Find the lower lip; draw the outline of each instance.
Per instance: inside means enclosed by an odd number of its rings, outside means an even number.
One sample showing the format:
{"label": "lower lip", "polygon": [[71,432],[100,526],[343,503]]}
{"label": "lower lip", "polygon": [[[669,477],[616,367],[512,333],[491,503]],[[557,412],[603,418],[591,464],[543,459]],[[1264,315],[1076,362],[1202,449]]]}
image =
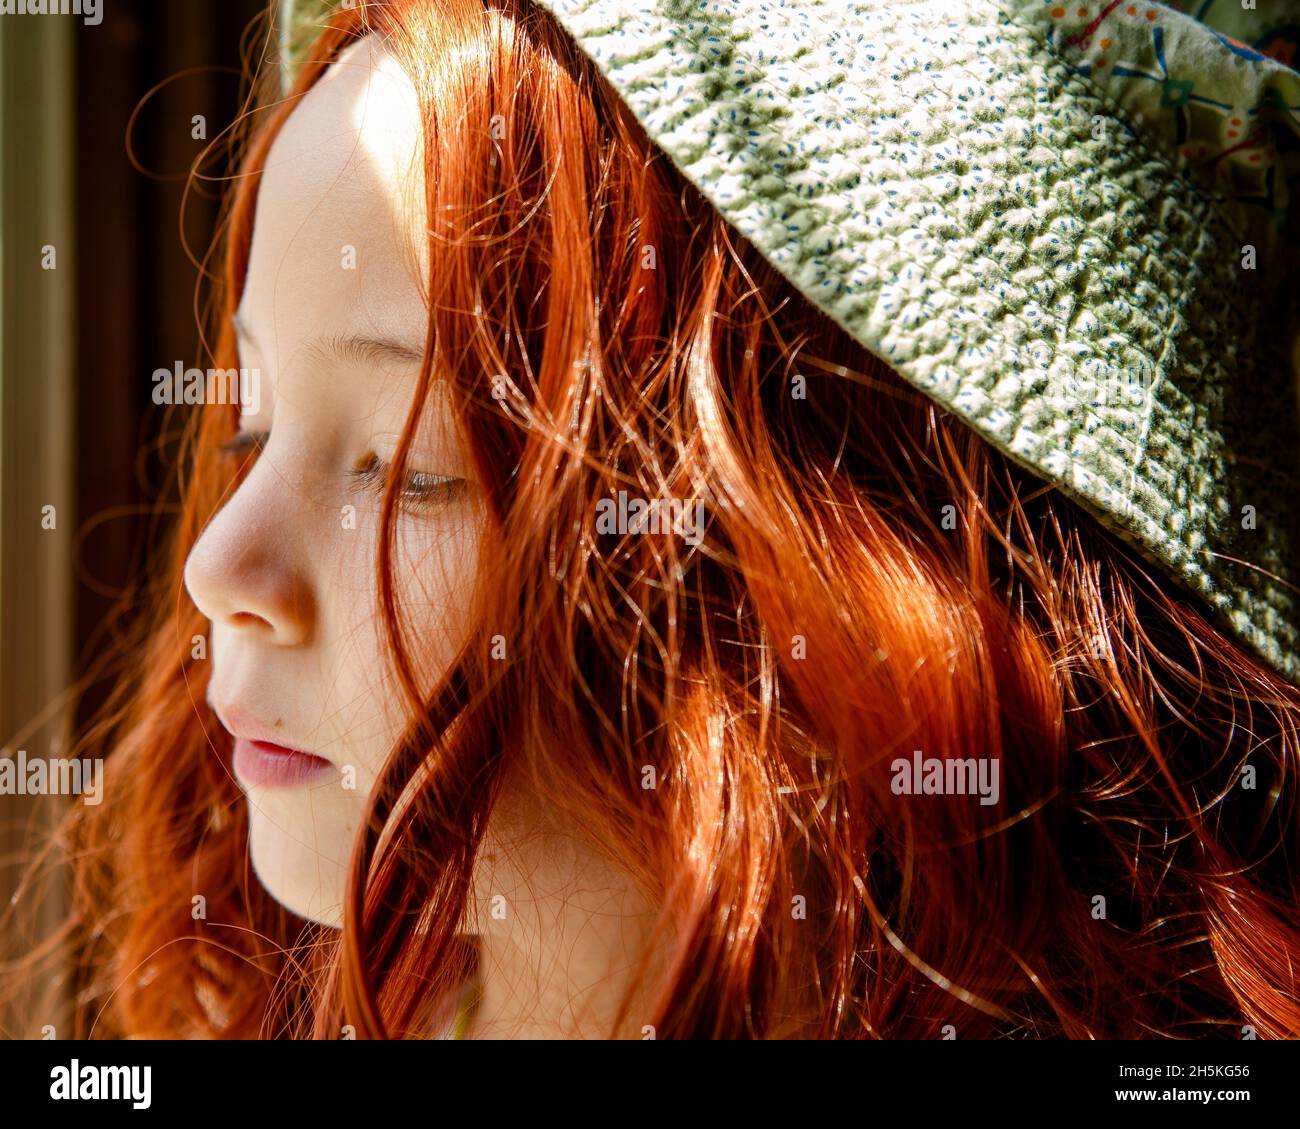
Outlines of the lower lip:
{"label": "lower lip", "polygon": [[247,787],[291,787],[322,778],[334,769],[331,762],[319,757],[266,742],[241,739],[235,740],[233,766],[235,776]]}

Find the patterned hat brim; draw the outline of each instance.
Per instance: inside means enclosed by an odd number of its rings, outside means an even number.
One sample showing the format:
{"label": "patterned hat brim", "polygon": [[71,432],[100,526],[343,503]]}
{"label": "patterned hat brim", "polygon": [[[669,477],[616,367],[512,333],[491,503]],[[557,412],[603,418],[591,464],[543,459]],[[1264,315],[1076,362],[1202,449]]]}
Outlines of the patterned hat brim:
{"label": "patterned hat brim", "polygon": [[[1275,322],[1290,231],[1242,222],[1247,207],[1197,176],[1191,161],[1136,124],[1114,91],[1078,65],[1083,40],[1060,34],[1061,5],[987,0],[725,0],[539,0],[559,19],[685,176],[798,288],[858,341],[1018,463],[1051,482],[1220,613],[1231,630],[1288,678],[1300,682],[1296,595],[1296,401],[1286,336]],[[1168,71],[1181,76],[1174,49],[1203,75],[1214,59],[1224,60],[1232,110],[1257,125],[1260,111],[1290,112],[1280,128],[1300,132],[1300,80],[1299,75],[1160,5],[1091,4],[1069,8],[1100,43],[1097,16],[1130,21],[1146,36],[1161,27]]]}

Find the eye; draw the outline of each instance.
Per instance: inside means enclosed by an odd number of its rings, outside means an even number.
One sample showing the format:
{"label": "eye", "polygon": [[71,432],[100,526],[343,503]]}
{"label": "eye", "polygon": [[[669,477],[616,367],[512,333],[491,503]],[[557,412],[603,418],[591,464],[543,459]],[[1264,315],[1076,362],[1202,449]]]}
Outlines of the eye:
{"label": "eye", "polygon": [[240,430],[223,443],[219,449],[221,457],[238,468],[242,466],[249,456],[260,453],[269,435],[267,431],[248,431]]}
{"label": "eye", "polygon": [[[403,503],[414,507],[442,505],[452,502],[463,496],[467,486],[465,479],[454,476],[415,471],[408,471],[404,478],[400,496]],[[350,473],[350,477],[362,487],[371,491],[381,498],[391,474],[392,467],[371,452]]]}

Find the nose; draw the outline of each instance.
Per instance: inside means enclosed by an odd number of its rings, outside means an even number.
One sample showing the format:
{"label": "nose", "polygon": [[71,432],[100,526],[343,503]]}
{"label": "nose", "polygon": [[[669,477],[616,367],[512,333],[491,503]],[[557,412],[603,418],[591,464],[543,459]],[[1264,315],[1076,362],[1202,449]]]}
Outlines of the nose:
{"label": "nose", "polygon": [[295,505],[294,490],[272,469],[265,453],[249,472],[232,497],[209,523],[190,551],[184,570],[184,583],[197,609],[213,623],[257,635],[278,646],[292,646],[304,644],[311,636],[317,612],[304,549],[308,542],[299,524],[310,507]]}

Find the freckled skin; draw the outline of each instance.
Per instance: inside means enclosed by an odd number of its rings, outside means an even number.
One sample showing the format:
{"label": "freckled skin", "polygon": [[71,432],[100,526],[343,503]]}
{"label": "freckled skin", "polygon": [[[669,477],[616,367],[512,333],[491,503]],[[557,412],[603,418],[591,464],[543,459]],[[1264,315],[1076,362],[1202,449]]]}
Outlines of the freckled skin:
{"label": "freckled skin", "polygon": [[[355,788],[347,789],[343,771],[299,787],[255,787],[249,791],[252,855],[259,878],[289,909],[327,924],[338,924],[348,856],[367,793],[402,726],[391,685],[385,685],[373,581],[380,498],[347,476],[370,451],[391,460],[416,387],[418,365],[320,355],[314,345],[343,330],[423,347],[426,316],[413,250],[423,223],[411,154],[420,150],[418,107],[408,81],[392,59],[358,44],[303,99],[272,146],[258,197],[250,262],[239,315],[253,337],[241,339],[241,364],[260,370],[261,411],[244,417],[243,427],[271,434],[244,482],[205,531],[187,563],[186,581],[197,604],[213,621],[214,701],[232,704],[274,726],[285,743],[317,754],[355,773]],[[399,517],[403,594],[411,606],[430,678],[444,669],[468,628],[464,614],[482,525],[470,504],[460,503]],[[409,469],[438,474],[466,474],[464,453],[435,415],[411,451]],[[344,245],[356,247],[356,269],[344,269]]]}
{"label": "freckled skin", "polygon": [[[260,411],[244,417],[243,429],[271,433],[248,474],[196,543],[186,567],[186,584],[197,606],[212,621],[212,698],[272,725],[284,744],[327,758],[339,770],[306,784],[247,788],[252,862],[260,881],[286,908],[325,925],[340,926],[348,860],[366,800],[382,761],[403,728],[396,687],[386,675],[374,584],[380,499],[348,474],[370,452],[391,461],[416,387],[418,365],[397,360],[362,361],[321,352],[321,340],[345,331],[423,349],[428,314],[421,279],[427,267],[420,112],[413,87],[396,61],[367,37],[348,49],[297,106],[270,150],[258,195],[250,260],[240,308],[240,364],[260,371]],[[491,820],[474,872],[467,929],[480,935],[484,998],[471,1037],[600,1035],[648,921],[649,904],[623,877],[507,788]],[[427,685],[440,675],[471,628],[467,608],[484,525],[478,497],[472,490],[464,500],[398,516],[398,597],[409,609]],[[408,471],[469,478],[469,461],[436,394],[410,453]]]}

